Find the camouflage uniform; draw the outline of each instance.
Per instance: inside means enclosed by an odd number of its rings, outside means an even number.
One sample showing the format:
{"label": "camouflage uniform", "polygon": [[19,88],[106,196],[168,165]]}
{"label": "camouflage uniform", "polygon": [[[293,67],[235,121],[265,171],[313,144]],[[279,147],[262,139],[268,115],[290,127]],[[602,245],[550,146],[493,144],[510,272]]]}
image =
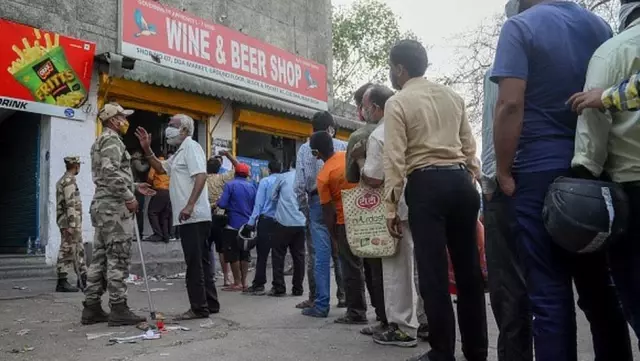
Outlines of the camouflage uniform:
{"label": "camouflage uniform", "polygon": [[[61,231],[61,243],[57,260],[57,272],[59,278],[66,278],[71,271],[75,272],[78,278],[87,272],[84,253],[84,247],[82,237],[82,203],[75,176],[67,171],[56,184],[56,198],[57,204],[56,208],[57,218],[57,223]],[[79,157],[65,157],[65,163],[70,164],[80,164]],[[64,232],[66,228],[70,232]]]}
{"label": "camouflage uniform", "polygon": [[91,164],[93,180],[96,188],[90,211],[92,224],[95,228],[95,239],[93,245],[93,257],[88,273],[88,283],[85,291],[87,304],[99,303],[104,292],[108,289],[110,305],[125,303],[127,295],[127,286],[124,281],[128,277],[132,242],[134,237],[134,215],[125,207],[125,202],[135,199],[134,192],[135,188],[131,168],[131,158],[119,134],[106,127],[103,132],[97,139],[91,149]]}

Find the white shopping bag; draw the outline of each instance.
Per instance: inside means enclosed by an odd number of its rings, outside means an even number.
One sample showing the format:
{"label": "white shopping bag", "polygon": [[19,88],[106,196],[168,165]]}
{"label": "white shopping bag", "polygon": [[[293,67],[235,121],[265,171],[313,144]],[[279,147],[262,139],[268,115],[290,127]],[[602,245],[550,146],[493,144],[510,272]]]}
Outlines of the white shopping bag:
{"label": "white shopping bag", "polygon": [[342,197],[346,232],[348,243],[353,254],[356,256],[364,258],[373,258],[390,257],[395,255],[397,247],[397,240],[392,237],[389,233],[386,224],[385,209],[382,199],[382,189],[377,189],[369,187],[360,183],[357,187],[347,190],[342,190]]}

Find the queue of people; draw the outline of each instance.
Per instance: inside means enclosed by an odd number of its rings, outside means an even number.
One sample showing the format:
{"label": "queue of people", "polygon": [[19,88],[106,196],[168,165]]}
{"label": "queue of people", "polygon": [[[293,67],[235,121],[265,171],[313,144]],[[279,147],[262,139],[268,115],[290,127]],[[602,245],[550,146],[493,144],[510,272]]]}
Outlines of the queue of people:
{"label": "queue of people", "polygon": [[[86,271],[81,261],[80,202],[75,179],[80,163],[77,157],[65,158],[67,171],[58,185],[58,221],[63,237],[58,269],[58,290],[77,291],[66,279],[71,269],[79,275],[77,287],[85,290],[82,324],[108,322],[111,326],[136,324],[145,319],[133,313],[127,304],[126,285],[135,215],[140,205],[135,194],[158,197],[153,208],[172,207],[173,223],[179,226],[187,270],[186,277],[190,307],[179,319],[204,318],[221,310],[213,278],[212,251],[218,252],[224,275],[224,291],[279,297],[287,294],[283,262],[288,249],[293,259],[292,295],[302,297],[305,268],[309,283],[309,299],[296,306],[308,317],[325,318],[330,314],[331,263],[333,259],[339,307],[347,310],[335,323],[368,325],[366,288],[379,323],[359,330],[378,344],[414,348],[419,337],[429,341],[431,350],[410,360],[455,361],[456,323],[449,287],[449,262],[455,274],[458,324],[465,358],[470,361],[487,361],[489,346],[484,284],[477,242],[477,228],[481,199],[475,184],[481,183],[490,300],[499,331],[497,346],[499,361],[534,360],[545,361],[577,360],[574,283],[579,305],[590,322],[596,360],[633,360],[628,323],[640,338],[640,250],[635,239],[640,229],[632,220],[619,240],[602,239],[610,244],[582,254],[562,248],[545,225],[545,199],[548,189],[559,177],[602,180],[620,185],[625,191],[631,220],[640,214],[640,147],[636,141],[639,111],[640,1],[622,0],[620,34],[614,36],[605,21],[571,1],[510,0],[504,8],[508,19],[501,30],[494,63],[485,76],[484,91],[482,170],[476,156],[476,144],[461,96],[448,87],[424,78],[428,63],[426,50],[417,40],[402,40],[393,46],[389,55],[390,81],[396,92],[380,84],[365,84],[353,93],[359,116],[367,125],[353,133],[348,143],[335,139],[337,125],[329,112],[317,112],[312,119],[313,132],[285,173],[278,161],[269,163],[269,175],[256,186],[248,179],[250,169],[225,150],[207,161],[202,147],[192,139],[195,124],[188,115],[173,115],[166,132],[167,142],[179,149],[166,160],[153,154],[150,135],[142,128],[135,129],[146,161],[153,170],[148,183],[134,182],[130,157],[120,137],[128,131],[127,116],[133,112],[113,103],[106,104],[98,115],[105,129],[91,149],[91,163],[96,191],[91,206],[91,221],[96,230],[94,261]],[[342,192],[365,186],[382,190],[387,232],[398,241],[395,255],[383,258],[361,258],[355,255],[348,240]],[[255,278],[250,286],[247,281],[252,244],[258,256]],[[266,291],[267,260],[271,252],[273,278],[271,292]],[[108,290],[111,313],[104,312],[100,297]],[[164,240],[169,228],[159,222],[153,227]],[[221,174],[223,156],[231,162],[233,169]],[[556,56],[561,47],[567,56]]]}

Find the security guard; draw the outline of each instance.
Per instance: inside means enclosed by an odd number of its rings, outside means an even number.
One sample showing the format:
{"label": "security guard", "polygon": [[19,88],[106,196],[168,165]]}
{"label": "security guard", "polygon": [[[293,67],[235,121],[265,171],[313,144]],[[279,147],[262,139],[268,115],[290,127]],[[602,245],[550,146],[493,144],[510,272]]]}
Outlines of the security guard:
{"label": "security guard", "polygon": [[[77,292],[86,287],[87,271],[84,256],[84,249],[82,237],[82,204],[80,195],[76,180],[76,176],[79,172],[80,168],[80,159],[76,156],[70,156],[63,158],[66,166],[66,171],[56,185],[56,198],[57,204],[56,208],[57,218],[57,223],[61,232],[61,243],[58,255],[57,264],[58,284],[57,282],[56,292]],[[67,277],[70,271],[74,271],[78,279],[78,288],[74,287],[68,282]]]}
{"label": "security guard", "polygon": [[[146,319],[136,315],[127,306],[127,286],[124,281],[128,277],[132,242],[134,238],[134,216],[139,206],[134,190],[146,195],[156,194],[147,184],[134,184],[131,166],[131,156],[126,149],[122,138],[127,132],[129,125],[127,118],[134,111],[123,109],[118,103],[109,103],[104,106],[98,115],[104,129],[91,148],[91,164],[95,193],[90,209],[91,218],[95,231],[93,259],[88,272],[88,281],[85,293],[86,297],[81,322],[86,325],[108,321],[109,326],[136,325]],[[101,296],[109,290],[109,302],[111,312],[108,316],[101,307]]]}

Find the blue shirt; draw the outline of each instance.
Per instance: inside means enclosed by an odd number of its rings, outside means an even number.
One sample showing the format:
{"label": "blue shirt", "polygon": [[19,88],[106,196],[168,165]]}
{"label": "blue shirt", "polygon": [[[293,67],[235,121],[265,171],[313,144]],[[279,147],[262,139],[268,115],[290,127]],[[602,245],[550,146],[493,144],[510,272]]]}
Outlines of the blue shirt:
{"label": "blue shirt", "polygon": [[[308,141],[301,145],[297,153],[295,170],[296,168],[296,179],[295,188],[294,188],[299,200],[305,200],[308,193],[317,191],[317,187],[316,183],[317,175],[325,163],[313,156],[309,141]],[[338,139],[333,138],[333,142],[334,152],[346,151],[347,147],[347,143]]]}
{"label": "blue shirt", "polygon": [[275,217],[277,203],[273,201],[271,197],[273,186],[276,182],[278,178],[278,174],[272,174],[267,177],[262,179],[259,183],[252,214],[248,222],[248,225],[255,226],[259,216],[266,216],[271,218]]}
{"label": "blue shirt", "polygon": [[224,185],[222,194],[217,204],[219,208],[225,209],[228,216],[229,226],[235,229],[238,229],[245,224],[247,224],[254,206],[256,194],[256,189],[253,183],[242,177],[236,177]]}
{"label": "blue shirt", "polygon": [[501,30],[491,77],[492,81],[498,83],[501,78],[518,78],[526,81],[523,127],[513,167],[513,172],[535,172],[569,168],[574,151],[574,140],[577,121],[577,115],[565,103],[572,94],[583,90],[587,68],[591,57],[596,49],[613,35],[611,29],[603,19],[574,3],[566,1],[552,1],[537,5],[507,20]]}
{"label": "blue shirt", "polygon": [[482,160],[482,168],[481,183],[483,192],[487,194],[491,194],[497,189],[496,176],[496,166],[495,151],[493,137],[493,132],[494,112],[498,96],[498,85],[490,81],[491,68],[485,74],[483,85],[483,102],[482,125],[482,150],[481,154]]}
{"label": "blue shirt", "polygon": [[296,193],[295,193],[294,189],[296,174],[295,168],[281,175],[273,188],[272,198],[277,205],[277,209],[275,214],[275,218],[277,222],[286,227],[304,227],[306,224],[306,216],[300,211]]}

